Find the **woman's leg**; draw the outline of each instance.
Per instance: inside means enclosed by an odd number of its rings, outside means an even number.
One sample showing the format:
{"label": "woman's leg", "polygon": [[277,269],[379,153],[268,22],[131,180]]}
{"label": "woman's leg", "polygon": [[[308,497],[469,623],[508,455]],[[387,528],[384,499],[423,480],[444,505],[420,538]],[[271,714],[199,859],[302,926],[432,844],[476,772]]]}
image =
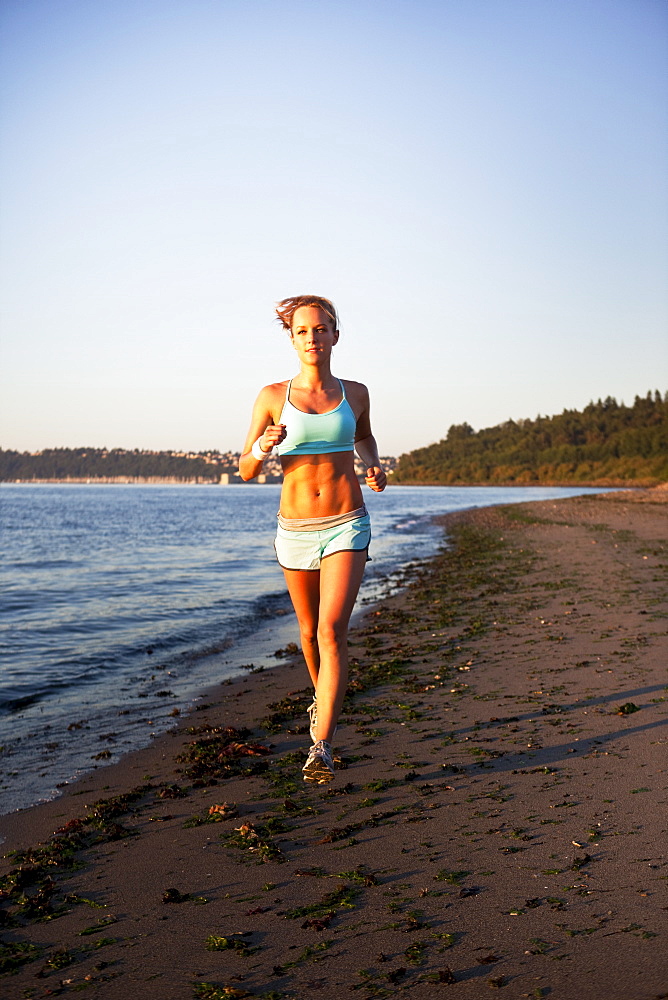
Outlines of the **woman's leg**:
{"label": "woman's leg", "polygon": [[314,689],[317,685],[320,662],[317,639],[320,595],[320,570],[293,570],[283,569],[290,596],[297,617],[303,653]]}
{"label": "woman's leg", "polygon": [[317,739],[331,742],[346,691],[348,672],[348,658],[347,639],[349,621],[359,589],[368,555],[365,550],[337,552],[322,559],[320,571],[284,570],[285,578],[298,621],[303,652],[312,682],[318,693]]}
{"label": "woman's leg", "polygon": [[317,673],[317,738],[331,743],[345,695],[348,677],[348,651],[347,642],[349,621],[359,589],[367,559],[367,551],[336,552],[322,559],[319,576],[319,609],[317,619],[317,648],[319,656],[319,669]]}

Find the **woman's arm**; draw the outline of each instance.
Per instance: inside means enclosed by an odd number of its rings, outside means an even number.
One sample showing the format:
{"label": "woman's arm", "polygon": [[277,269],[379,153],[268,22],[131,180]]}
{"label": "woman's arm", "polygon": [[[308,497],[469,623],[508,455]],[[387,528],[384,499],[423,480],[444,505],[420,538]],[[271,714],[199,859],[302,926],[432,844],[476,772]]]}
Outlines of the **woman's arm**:
{"label": "woman's arm", "polygon": [[370,404],[368,391],[365,386],[359,385],[362,410],[357,422],[355,449],[366,467],[365,483],[376,492],[381,492],[385,489],[387,482],[387,477],[380,463],[377,444],[371,431],[370,414]]}
{"label": "woman's arm", "polygon": [[386,474],[382,468],[375,439],[372,435],[368,435],[366,438],[355,441],[355,449],[364,463],[366,467],[365,481],[367,486],[376,492],[382,492],[387,484],[387,479]]}
{"label": "woman's arm", "polygon": [[256,477],[262,470],[263,460],[255,457],[252,453],[252,448],[257,440],[261,452],[268,455],[275,445],[279,444],[286,436],[286,429],[284,424],[273,424],[273,405],[275,395],[275,386],[266,386],[261,391],[254,405],[250,428],[239,463],[239,472],[242,479],[248,481]]}

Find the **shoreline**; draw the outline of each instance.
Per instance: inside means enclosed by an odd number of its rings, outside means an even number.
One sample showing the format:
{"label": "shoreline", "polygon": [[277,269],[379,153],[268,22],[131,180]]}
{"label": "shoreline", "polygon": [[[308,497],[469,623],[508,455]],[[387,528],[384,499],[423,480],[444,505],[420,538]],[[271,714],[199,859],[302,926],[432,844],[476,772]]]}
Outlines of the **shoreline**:
{"label": "shoreline", "polygon": [[[181,727],[199,707],[230,678],[237,679],[246,676],[244,665],[251,660],[263,670],[272,670],[281,663],[274,653],[294,640],[297,629],[293,612],[286,610],[263,622],[253,635],[247,634],[215,652],[209,652],[197,659],[199,670],[221,678],[203,680],[190,695],[178,697],[179,704],[175,709],[159,702],[146,711],[143,700],[139,709],[132,700],[120,703],[123,714],[128,716],[131,709],[135,711],[134,727],[130,732],[114,733],[114,741],[97,742],[103,738],[102,732],[118,724],[112,715],[95,721],[90,710],[83,713],[88,717],[79,722],[82,711],[71,710],[73,737],[79,725],[86,722],[86,750],[77,752],[77,759],[68,758],[50,766],[50,778],[40,782],[41,788],[50,787],[36,802],[26,805],[13,805],[19,797],[14,781],[11,787],[4,786],[0,798],[0,818],[60,800],[71,791],[75,792],[83,780],[92,775],[103,775],[109,768],[122,765],[128,755],[142,752],[159,739]],[[44,756],[49,739],[61,740],[70,734],[64,723],[60,724],[64,732],[45,732],[43,726],[39,731],[33,726],[32,737],[42,758],[33,757],[39,768],[45,767]],[[14,757],[6,752],[1,756],[8,773],[16,774]],[[93,750],[101,750],[105,755],[94,763]],[[103,762],[104,756],[113,758],[108,764]],[[29,735],[20,737],[21,741],[29,739]],[[0,850],[4,843],[0,833]],[[25,765],[25,756],[18,762]]]}
{"label": "shoreline", "polygon": [[[272,652],[296,639],[296,629],[284,638],[270,634],[274,625],[281,632],[282,612],[292,612],[286,590],[282,599],[272,583],[263,600],[262,581],[258,579],[257,603],[263,618],[258,622],[227,622],[222,630],[213,631],[207,643],[193,635],[188,647],[171,648],[169,629],[165,647],[156,633],[145,635],[147,657],[143,647],[137,647],[134,661],[121,665],[105,688],[99,681],[82,687],[63,685],[61,689],[42,698],[38,682],[32,695],[29,689],[22,692],[33,704],[4,716],[0,810],[2,814],[51,798],[87,771],[118,760],[122,754],[148,744],[159,733],[174,726],[174,716],[189,710],[205,691],[251,662],[267,667],[277,665]],[[471,506],[549,498],[555,494],[587,491],[533,490],[412,490],[387,493],[377,512],[379,529],[373,544],[373,559],[365,574],[355,614],[392,588],[393,573],[402,565],[436,551],[442,533],[432,517],[458,505]],[[34,659],[45,654],[48,666],[57,658],[57,635],[55,645],[36,649]],[[98,641],[98,666],[103,663],[104,649],[111,649],[117,636],[109,629],[102,647]],[[19,647],[14,651],[15,676],[21,676],[25,664]],[[224,494],[232,508],[250,494]],[[258,660],[256,654],[263,635],[265,656]],[[252,491],[254,501],[268,496],[260,489]],[[149,599],[155,601],[151,580],[146,580]],[[142,504],[148,501],[149,489],[140,488]],[[245,632],[255,638],[238,643],[239,635]],[[53,487],[63,495],[75,487]],[[126,632],[120,637],[132,645],[133,637]],[[48,575],[42,581],[48,588]],[[187,489],[175,491],[186,495]]]}
{"label": "shoreline", "polygon": [[[665,954],[668,919],[660,901],[668,870],[665,852],[666,765],[665,591],[658,585],[665,560],[666,492],[656,490],[475,508],[443,518],[456,543],[430,561],[404,571],[405,590],[366,609],[351,633],[353,688],[337,744],[343,768],[324,792],[301,784],[299,770],[307,739],[304,712],[292,715],[309,693],[301,657],[213,688],[208,702],[151,745],[85,777],[56,800],[0,818],[5,850],[32,847],[69,822],[95,813],[92,803],[136,791],[135,800],[114,803],[116,831],[108,820],[112,806],[96,807],[101,826],[86,826],[76,850],[81,869],[51,866],[56,882],[46,906],[70,897],[59,919],[20,923],[3,934],[4,941],[34,945],[41,954],[1,981],[8,997],[88,987],[102,998],[207,996],[196,984],[213,983],[221,996],[302,996],[312,989],[328,1000],[348,988],[383,997],[406,991],[425,1000],[454,978],[458,996],[478,1000],[483,989],[513,984],[512,995],[611,1000],[622,981],[626,1000],[647,1000],[668,982]],[[248,749],[218,756],[219,772],[198,774],[194,755],[211,746],[221,725],[251,730],[231,742]],[[89,924],[107,939],[95,952],[83,950]],[[161,901],[170,886],[184,897],[177,906]],[[228,942],[207,951],[207,934]],[[59,948],[72,958],[59,967]]]}
{"label": "shoreline", "polygon": [[[454,482],[406,480],[394,483],[389,476],[387,486],[408,487],[477,488],[541,488],[633,490],[660,488],[665,484],[657,478],[634,481],[629,481],[618,479],[608,479],[579,482],[565,481],[515,481]],[[199,478],[157,477],[71,477],[64,479],[22,479],[0,480],[0,485],[159,485],[208,486],[280,485],[283,479],[279,476],[267,476],[261,482],[255,481],[245,484],[236,475],[227,482],[222,482],[218,479]],[[360,482],[364,481],[360,475]]]}

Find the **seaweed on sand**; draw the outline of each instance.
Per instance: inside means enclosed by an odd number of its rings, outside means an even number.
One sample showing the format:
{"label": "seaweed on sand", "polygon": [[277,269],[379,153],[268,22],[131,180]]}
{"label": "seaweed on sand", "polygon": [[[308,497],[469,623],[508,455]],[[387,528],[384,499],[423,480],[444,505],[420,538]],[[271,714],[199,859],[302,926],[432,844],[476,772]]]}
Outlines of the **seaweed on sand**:
{"label": "seaweed on sand", "polygon": [[248,936],[251,932],[236,932],[228,936],[214,935],[209,935],[205,941],[205,946],[208,951],[216,951],[231,950],[243,957],[248,957],[255,952],[259,950],[259,946],[251,946],[244,938]]}
{"label": "seaweed on sand", "polygon": [[232,727],[221,727],[205,726],[196,731],[204,737],[188,743],[181,754],[176,758],[178,762],[186,764],[185,773],[192,780],[195,787],[212,785],[227,777],[247,776],[265,771],[269,765],[262,758],[272,753],[271,749],[263,744],[246,742],[245,738],[248,734],[248,730],[237,730]]}
{"label": "seaweed on sand", "polygon": [[232,998],[247,998],[251,996],[249,992],[245,990],[230,986],[219,986],[216,984],[204,982],[194,984],[193,991],[193,997],[197,1000],[232,1000]]}
{"label": "seaweed on sand", "polygon": [[277,818],[275,818],[264,824],[243,823],[240,827],[229,833],[223,834],[221,837],[227,846],[237,848],[243,851],[247,851],[258,860],[258,863],[273,861],[281,862],[286,860],[282,852],[272,839],[272,833],[281,832],[289,828]]}
{"label": "seaweed on sand", "polygon": [[96,845],[130,836],[135,832],[117,822],[120,817],[134,811],[137,803],[154,789],[152,785],[144,784],[127,793],[96,801],[87,807],[89,811],[87,816],[73,819],[60,828],[46,841],[28,849],[13,852],[9,855],[18,864],[0,879],[0,922],[15,926],[39,920],[51,920],[67,911],[67,904],[87,902],[83,897],[62,894],[57,881],[82,865],[79,856],[84,850]]}
{"label": "seaweed on sand", "polygon": [[[299,733],[305,733],[308,729],[305,718],[307,710],[313,699],[313,688],[304,688],[290,693],[278,701],[268,704],[269,714],[260,721],[261,728],[268,733],[272,734],[284,731]],[[291,724],[296,717],[302,717],[302,722],[296,725]]]}
{"label": "seaweed on sand", "polygon": [[362,890],[359,886],[352,886],[344,884],[336,889],[326,894],[318,901],[286,911],[285,916],[289,919],[295,919],[306,917],[322,919],[326,917],[332,918],[339,909],[353,909],[356,905],[356,900]]}
{"label": "seaweed on sand", "polygon": [[15,972],[23,964],[34,961],[40,956],[41,952],[40,948],[36,945],[24,941],[0,942],[0,974]]}

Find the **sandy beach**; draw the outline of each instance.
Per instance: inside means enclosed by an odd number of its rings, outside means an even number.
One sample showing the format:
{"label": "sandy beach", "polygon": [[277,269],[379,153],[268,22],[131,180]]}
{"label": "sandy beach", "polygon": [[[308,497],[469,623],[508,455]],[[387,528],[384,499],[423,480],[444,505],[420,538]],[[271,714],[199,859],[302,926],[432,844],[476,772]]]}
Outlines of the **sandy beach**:
{"label": "sandy beach", "polygon": [[335,745],[339,763],[335,782],[322,790],[303,785],[300,771],[308,743],[306,709],[311,697],[300,653],[285,656],[276,669],[252,672],[213,691],[203,707],[146,749],[94,772],[54,802],[0,818],[3,852],[0,996],[9,1000],[84,993],[104,1000],[250,997],[334,1000],[340,996],[480,999],[499,989],[507,999],[652,1000],[668,996],[668,663],[666,577],[668,490],[663,488],[474,510],[444,518],[449,544],[437,558],[406,570],[403,591],[372,607],[351,634],[351,684]]}

